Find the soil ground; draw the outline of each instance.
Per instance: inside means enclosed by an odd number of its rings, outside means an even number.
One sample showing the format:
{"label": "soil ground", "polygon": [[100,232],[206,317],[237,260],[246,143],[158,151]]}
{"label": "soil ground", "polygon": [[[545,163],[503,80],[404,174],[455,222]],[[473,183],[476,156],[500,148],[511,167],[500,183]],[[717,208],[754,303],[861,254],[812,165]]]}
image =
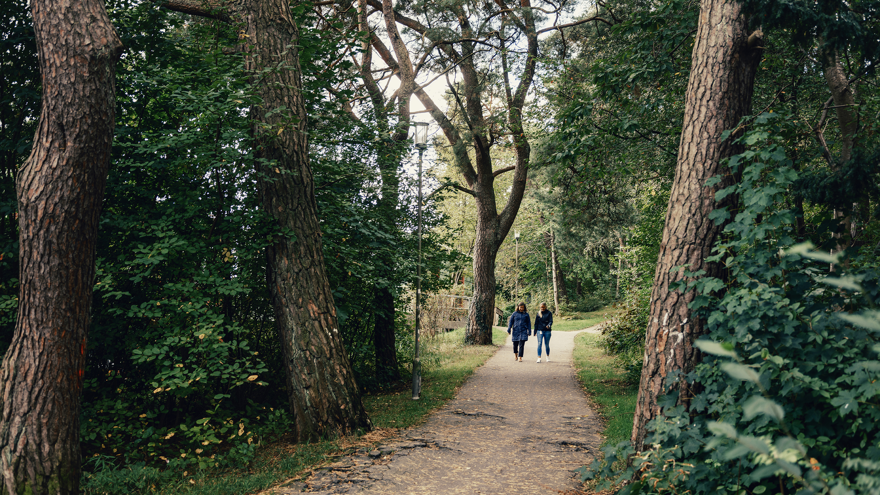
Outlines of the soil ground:
{"label": "soil ground", "polygon": [[599,452],[601,426],[597,415],[593,412],[572,368],[572,353],[576,332],[554,332],[551,339],[551,362],[537,363],[536,338],[530,336],[522,362],[514,361],[510,338],[489,361],[469,378],[453,400],[432,414],[424,424],[401,432],[373,451],[356,453],[318,470],[304,482],[297,481],[273,490],[276,495],[299,493],[428,494],[523,494],[568,492],[578,487],[573,470],[591,462]]}

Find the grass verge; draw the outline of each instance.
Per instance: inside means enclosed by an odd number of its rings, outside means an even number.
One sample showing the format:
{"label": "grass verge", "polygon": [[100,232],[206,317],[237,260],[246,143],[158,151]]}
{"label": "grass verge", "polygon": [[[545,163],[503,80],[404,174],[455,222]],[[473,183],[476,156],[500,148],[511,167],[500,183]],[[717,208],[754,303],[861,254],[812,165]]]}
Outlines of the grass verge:
{"label": "grass verge", "polygon": [[600,335],[584,333],[576,336],[573,358],[578,377],[602,417],[605,427],[603,434],[605,438],[603,445],[615,445],[622,441],[630,439],[639,384],[623,380],[624,372],[615,366],[615,359],[611,356],[606,355],[599,345]]}
{"label": "grass verge", "polygon": [[432,411],[453,397],[456,389],[505,342],[507,332],[496,326],[493,330],[493,346],[464,346],[464,329],[460,329],[440,335],[424,342],[425,346],[422,358],[423,373],[420,400],[416,401],[412,400],[411,387],[389,393],[364,396],[364,404],[376,428],[405,428],[420,423]]}
{"label": "grass verge", "polygon": [[498,327],[493,329],[493,346],[464,346],[464,328],[423,341],[422,367],[423,371],[420,401],[413,401],[410,386],[382,394],[364,396],[364,405],[376,429],[366,434],[326,440],[311,444],[293,444],[280,442],[260,447],[255,459],[246,466],[238,469],[161,469],[140,464],[121,467],[95,465],[93,471],[83,478],[83,494],[106,495],[141,493],[198,495],[225,495],[257,493],[293,478],[303,477],[317,466],[358,449],[368,449],[397,432],[397,428],[405,428],[423,422],[429,413],[453,397],[456,389],[505,342],[507,336],[505,330]]}
{"label": "grass verge", "polygon": [[575,313],[571,315],[572,319],[564,319],[568,316],[554,318],[553,331],[577,331],[591,327],[609,319],[620,310],[610,306],[606,306],[595,311],[589,312]]}

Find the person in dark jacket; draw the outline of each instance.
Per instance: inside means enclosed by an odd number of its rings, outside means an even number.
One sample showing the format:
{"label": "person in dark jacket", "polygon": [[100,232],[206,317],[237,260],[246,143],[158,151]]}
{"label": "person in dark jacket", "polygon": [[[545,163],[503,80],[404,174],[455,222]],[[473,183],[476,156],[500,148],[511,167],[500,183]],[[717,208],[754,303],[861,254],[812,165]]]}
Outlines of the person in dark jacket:
{"label": "person in dark jacket", "polygon": [[546,348],[546,361],[550,363],[549,355],[550,351],[549,346],[549,341],[551,337],[551,332],[553,320],[552,312],[549,312],[545,303],[540,304],[540,310],[536,316],[534,329],[538,344],[538,356],[537,363],[541,363],[542,345],[542,339]]}
{"label": "person in dark jacket", "polygon": [[531,321],[524,302],[520,302],[516,310],[511,316],[508,322],[508,327],[507,332],[512,335],[515,359],[521,362],[523,357],[524,345],[531,333]]}

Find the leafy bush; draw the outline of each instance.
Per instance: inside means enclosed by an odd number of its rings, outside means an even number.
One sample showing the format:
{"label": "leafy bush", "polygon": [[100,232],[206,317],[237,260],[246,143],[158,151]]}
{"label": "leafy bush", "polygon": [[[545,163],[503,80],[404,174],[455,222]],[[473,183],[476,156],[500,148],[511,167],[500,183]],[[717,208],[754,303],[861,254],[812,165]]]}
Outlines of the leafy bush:
{"label": "leafy bush", "polygon": [[648,321],[651,286],[643,288],[634,288],[627,293],[620,312],[602,325],[602,337],[600,344],[607,354],[615,356],[619,365],[625,372],[626,379],[631,382],[638,382],[640,378],[644,351],[645,331]]}
{"label": "leafy bush", "polygon": [[[880,298],[880,273],[875,256],[846,259],[797,241],[795,212],[786,208],[785,195],[799,176],[777,140],[782,131],[776,121],[765,114],[741,140],[748,145],[761,145],[729,160],[734,173],[742,169],[741,182],[719,192],[717,197],[739,194],[739,210],[725,229],[726,237],[717,244],[712,260],[724,263],[730,273],[727,282],[714,278],[700,278],[688,288],[699,292],[692,306],[707,320],[709,334],[696,343],[706,354],[704,361],[689,376],[669,375],[668,386],[679,380],[699,383],[701,390],[688,405],[676,405],[677,390],[662,400],[663,414],[649,424],[648,451],[635,453],[626,442],[607,450],[604,464],[596,463],[585,477],[617,476],[617,482],[639,476],[620,493],[795,493],[876,493],[880,488],[880,363],[877,356],[880,313],[872,309]],[[618,459],[633,455],[631,467],[615,473],[610,466]],[[727,219],[731,212],[721,209],[711,215],[717,220]]]}

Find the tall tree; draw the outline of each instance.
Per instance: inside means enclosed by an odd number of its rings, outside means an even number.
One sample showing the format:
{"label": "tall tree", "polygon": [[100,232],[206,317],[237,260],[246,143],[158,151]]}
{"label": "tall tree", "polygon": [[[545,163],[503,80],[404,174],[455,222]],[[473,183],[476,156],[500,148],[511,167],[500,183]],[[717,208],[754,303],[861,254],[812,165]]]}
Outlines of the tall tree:
{"label": "tall tree", "polygon": [[[608,21],[598,16],[568,24],[538,28],[533,5],[527,0],[514,7],[501,0],[496,0],[495,5],[464,2],[438,5],[429,3],[414,9],[413,13],[428,20],[423,22],[393,9],[390,1],[368,0],[367,4],[383,14],[396,59],[379,38],[373,36],[373,47],[385,62],[389,70],[400,78],[402,95],[411,89],[404,86],[424,68],[432,69],[441,76],[453,73],[460,75],[461,82],[448,82],[455,106],[450,116],[443,112],[420,84],[412,88],[415,95],[439,125],[453,151],[454,163],[466,185],[450,184],[456,189],[474,197],[477,208],[476,234],[473,252],[474,293],[469,311],[466,342],[473,344],[490,344],[496,292],[495,266],[497,254],[515,219],[523,198],[531,152],[523,114],[538,62],[539,34],[591,21]],[[495,178],[505,172],[513,172],[513,184],[505,205],[499,210],[495,194]],[[513,148],[515,156],[514,165],[495,170],[491,149],[494,145]],[[396,32],[395,23],[409,28],[425,40],[405,47]],[[482,65],[490,56],[500,62],[501,73],[494,73]],[[562,5],[549,4],[543,11],[558,15],[565,7],[564,1]],[[514,87],[509,72],[515,67],[521,67]],[[416,57],[407,53],[417,45],[420,52]],[[516,43],[522,43],[524,52],[515,50]]]}
{"label": "tall tree", "polygon": [[123,47],[100,0],[85,0],[63,3],[34,0],[32,10],[42,81],[42,109],[32,151],[17,175],[20,275],[18,316],[11,345],[3,358],[0,424],[0,461],[4,493],[63,494],[79,492],[80,476],[79,417],[89,319],[95,271],[95,250],[99,217],[108,170],[115,115],[115,64]]}
{"label": "tall tree", "polygon": [[297,46],[298,30],[293,21],[290,3],[278,0],[248,0],[230,7],[185,0],[172,0],[161,5],[167,8],[194,15],[243,23],[242,39],[247,68],[253,75],[254,90],[260,102],[251,108],[260,200],[263,210],[274,219],[279,230],[267,250],[267,282],[274,309],[276,330],[282,349],[290,407],[295,423],[294,434],[297,441],[313,441],[328,433],[348,433],[371,426],[362,404],[352,368],[342,343],[335,306],[326,272],[311,169],[309,163],[306,124],[307,119],[302,92],[302,77]]}
{"label": "tall tree", "polygon": [[760,31],[749,34],[740,4],[735,0],[704,0],[701,4],[700,20],[692,55],[692,66],[689,78],[684,119],[674,181],[672,187],[650,303],[651,307],[646,337],[646,349],[635,414],[632,441],[637,451],[643,448],[647,423],[659,414],[658,399],[663,393],[667,376],[676,371],[683,373],[677,384],[680,402],[687,402],[692,394],[682,376],[692,370],[699,358],[699,351],[691,345],[704,332],[704,322],[693,316],[688,306],[695,299],[696,293],[672,290],[671,285],[682,280],[694,280],[683,273],[703,271],[709,276],[720,277],[722,266],[705,262],[722,227],[708,217],[719,206],[715,199],[716,191],[729,184],[727,180],[714,187],[705,187],[707,180],[723,173],[722,160],[739,152],[739,147],[721,137],[724,130],[732,130],[750,110],[756,70],[760,59]]}

